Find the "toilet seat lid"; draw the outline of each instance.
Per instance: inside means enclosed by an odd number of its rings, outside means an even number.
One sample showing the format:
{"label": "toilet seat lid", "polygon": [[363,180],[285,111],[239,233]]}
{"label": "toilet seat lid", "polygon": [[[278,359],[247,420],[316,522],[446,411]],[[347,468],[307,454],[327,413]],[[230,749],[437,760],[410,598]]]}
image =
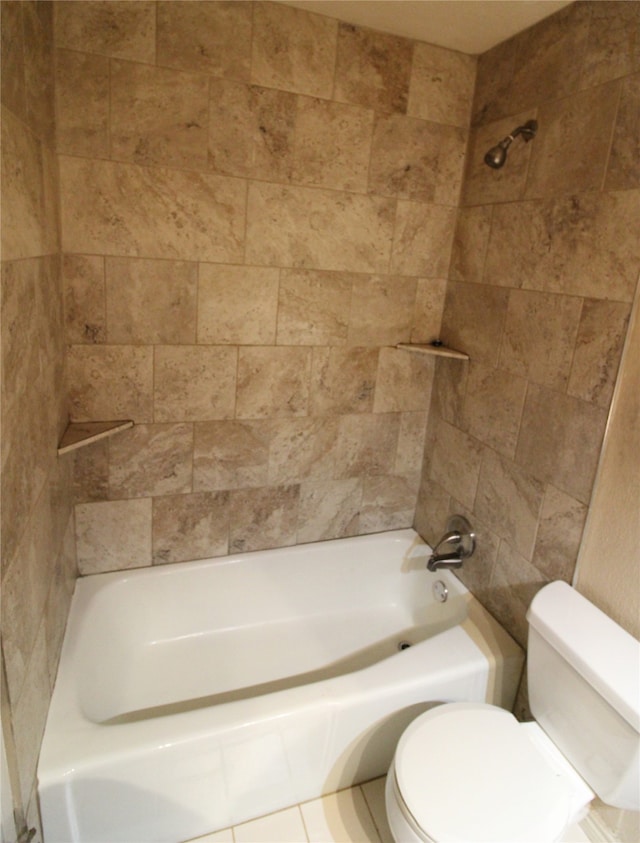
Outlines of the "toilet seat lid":
{"label": "toilet seat lid", "polygon": [[403,801],[417,823],[431,839],[440,843],[537,843],[556,840],[569,821],[570,795],[568,784],[541,756],[511,713],[492,705],[475,703],[453,703],[436,707],[417,718],[402,735],[395,754],[396,781]]}

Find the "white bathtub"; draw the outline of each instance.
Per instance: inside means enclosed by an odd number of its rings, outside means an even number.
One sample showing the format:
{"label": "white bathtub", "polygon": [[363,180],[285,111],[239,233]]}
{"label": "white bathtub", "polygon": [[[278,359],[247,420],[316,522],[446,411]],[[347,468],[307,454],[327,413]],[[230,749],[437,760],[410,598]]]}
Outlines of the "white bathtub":
{"label": "white bathtub", "polygon": [[[425,571],[429,550],[412,529],[249,554],[86,577],[77,582],[38,766],[39,796],[46,843],[177,843],[386,773],[397,739],[409,721],[436,701],[487,700],[511,707],[522,665],[522,652],[451,573]],[[444,581],[450,594],[445,604],[435,601],[432,591],[436,580]],[[401,641],[413,645],[399,652]]]}

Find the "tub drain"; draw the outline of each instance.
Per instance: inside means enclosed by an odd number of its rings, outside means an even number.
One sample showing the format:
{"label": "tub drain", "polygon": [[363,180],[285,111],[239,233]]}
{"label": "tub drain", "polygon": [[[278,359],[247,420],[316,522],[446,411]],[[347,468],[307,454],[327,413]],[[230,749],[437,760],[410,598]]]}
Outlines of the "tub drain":
{"label": "tub drain", "polygon": [[405,641],[400,641],[397,646],[398,651],[402,651],[410,647],[411,647],[411,642]]}

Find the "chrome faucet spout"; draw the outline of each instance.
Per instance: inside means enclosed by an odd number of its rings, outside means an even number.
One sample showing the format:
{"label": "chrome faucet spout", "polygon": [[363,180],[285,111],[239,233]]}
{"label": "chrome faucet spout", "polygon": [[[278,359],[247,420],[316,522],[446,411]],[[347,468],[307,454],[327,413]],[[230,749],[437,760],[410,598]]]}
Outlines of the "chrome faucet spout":
{"label": "chrome faucet spout", "polygon": [[443,554],[436,554],[432,554],[427,563],[427,569],[430,571],[434,571],[441,568],[460,568],[462,565],[462,560],[459,554],[455,553]]}

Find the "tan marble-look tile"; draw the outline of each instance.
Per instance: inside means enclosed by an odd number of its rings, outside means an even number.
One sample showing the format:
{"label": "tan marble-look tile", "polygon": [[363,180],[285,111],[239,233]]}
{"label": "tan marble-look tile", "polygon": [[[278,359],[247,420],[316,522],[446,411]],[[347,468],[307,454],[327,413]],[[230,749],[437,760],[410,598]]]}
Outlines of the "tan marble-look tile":
{"label": "tan marble-look tile", "polygon": [[155,61],[155,3],[142,0],[102,0],[98,2],[91,0],[78,0],[72,3],[60,3],[55,8],[55,31],[56,45],[70,49],[137,61],[151,63]]}
{"label": "tan marble-look tile", "polygon": [[510,80],[515,72],[517,61],[517,52],[518,42],[515,36],[498,44],[478,57],[475,86],[474,99],[472,109],[472,125],[478,126],[498,120],[508,115],[507,105]]}
{"label": "tan marble-look tile", "polygon": [[60,153],[98,157],[109,157],[109,59],[102,56],[59,49],[56,52],[56,129],[57,149]]}
{"label": "tan marble-look tile", "polygon": [[570,396],[565,396],[542,387],[530,384],[524,409],[516,454],[516,460],[524,469],[543,481],[550,483],[583,503],[589,502],[608,413],[603,409]]}
{"label": "tan marble-look tile", "polygon": [[587,506],[548,484],[542,506],[532,562],[549,580],[561,579],[571,585],[587,513]]}
{"label": "tan marble-look tile", "polygon": [[333,478],[335,469],[338,428],[338,418],[323,418],[317,419],[305,418],[303,419],[281,419],[273,422],[269,451],[269,462],[268,481],[271,485],[295,482],[311,479],[320,480]]}
{"label": "tan marble-look tile", "polygon": [[429,407],[435,366],[433,358],[427,358],[398,349],[390,348],[381,348],[379,352],[373,407],[375,413],[396,412],[413,412],[426,411]]}
{"label": "tan marble-look tile", "polygon": [[44,619],[49,685],[52,691],[54,686],[64,637],[67,619],[77,575],[77,569],[75,539],[75,519],[72,511],[70,516],[67,520],[63,541],[57,556],[45,609]]}
{"label": "tan marble-look tile", "polygon": [[462,53],[425,43],[415,43],[407,113],[413,116],[443,124],[457,126],[465,128],[469,126],[473,96],[477,58]]}
{"label": "tan marble-look tile", "polygon": [[297,543],[303,543],[351,536],[361,533],[359,520],[362,498],[362,479],[355,477],[343,480],[308,481],[301,483],[298,516]]}
{"label": "tan marble-look tile", "polygon": [[238,354],[235,347],[199,346],[156,346],[154,350],[154,420],[160,422],[187,421],[203,421],[233,418],[235,409],[237,365]]}
{"label": "tan marble-look tile", "polygon": [[413,472],[420,472],[422,465],[427,419],[427,412],[408,412],[400,414],[400,426],[398,436],[398,443],[394,470],[395,474],[409,475]]}
{"label": "tan marble-look tile", "polygon": [[317,347],[313,349],[310,386],[310,414],[316,416],[328,416],[350,413],[370,413],[373,409],[374,394],[379,353],[377,348],[339,347]]}
{"label": "tan marble-look tile", "polygon": [[263,2],[254,5],[251,81],[259,85],[325,98],[331,97],[336,50],[337,21],[327,17],[276,3]]}
{"label": "tan marble-look tile", "polygon": [[278,303],[277,343],[283,345],[342,345],[346,343],[349,326],[349,315],[352,296],[353,276],[346,273],[331,273],[306,270],[281,270]]}
{"label": "tan marble-look tile", "polygon": [[308,188],[295,188],[263,183],[250,183],[247,212],[247,238],[246,259],[248,263],[357,272],[387,272],[393,225],[394,201],[386,198]]}
{"label": "tan marble-look tile", "polygon": [[208,116],[208,79],[204,76],[148,65],[111,60],[110,105],[110,123],[111,157],[145,165],[164,164],[203,170],[207,164]]}
{"label": "tan marble-look tile", "polygon": [[570,377],[567,390],[568,394],[596,404],[606,409],[610,406],[630,314],[630,305],[626,303],[586,299],[583,303]]}
{"label": "tan marble-look tile", "polygon": [[491,283],[597,298],[609,298],[622,301],[632,301],[640,266],[640,233],[635,221],[640,215],[640,191],[631,190],[614,193],[590,193],[541,202],[525,202],[495,207],[485,269],[485,279]]}
{"label": "tan marble-look tile", "polygon": [[73,453],[73,495],[74,503],[84,503],[108,499],[109,447],[108,440],[104,439],[91,444],[91,446],[78,449]]}
{"label": "tan marble-look tile", "polygon": [[270,421],[214,421],[194,424],[194,448],[193,485],[194,491],[210,491],[248,487],[258,487],[266,485],[268,480],[269,460],[269,452],[272,429]]}
{"label": "tan marble-look tile", "polygon": [[352,25],[348,23],[339,23],[334,99],[360,105],[384,112],[398,111],[405,114],[407,110],[413,51],[413,42],[405,38]]}
{"label": "tan marble-look tile", "polygon": [[353,278],[353,288],[349,320],[348,341],[350,345],[372,346],[391,345],[410,340],[416,299],[417,279],[398,276],[381,275],[379,276],[357,276]]}
{"label": "tan marble-look tile", "polygon": [[9,0],[2,4],[1,11],[2,22],[1,31],[0,62],[0,101],[18,117],[23,118],[26,104],[25,99],[23,20],[23,4],[17,0]]}
{"label": "tan marble-look tile", "polygon": [[98,345],[70,346],[67,359],[70,409],[71,418],[76,421],[131,419],[138,423],[151,422],[153,414],[153,349],[148,347]]}
{"label": "tan marble-look tile", "polygon": [[68,344],[103,343],[107,340],[105,268],[104,267],[104,258],[98,256],[76,255],[62,255],[62,270],[65,304],[65,336]]}
{"label": "tan marble-look tile", "polygon": [[483,450],[481,443],[458,428],[440,419],[435,421],[433,432],[434,442],[430,455],[430,478],[434,480],[470,510],[473,506],[480,472]]}
{"label": "tan marble-look tile", "polygon": [[525,379],[494,368],[470,361],[463,412],[464,428],[473,436],[505,456],[514,458],[520,421],[526,393],[527,384]]}
{"label": "tan marble-look tile", "polygon": [[398,200],[391,259],[391,272],[405,275],[436,277],[447,277],[455,225],[456,209],[452,207]]}
{"label": "tan marble-look tile", "polygon": [[247,81],[249,77],[251,56],[252,4],[240,2],[175,2],[157,2],[157,64],[164,66],[205,73],[212,76]]}
{"label": "tan marble-look tile", "polygon": [[290,182],[292,176],[294,153],[294,142],[297,96],[291,93],[222,79],[210,79],[208,158],[209,167],[217,172],[234,176],[281,182]]}
{"label": "tan marble-look tile", "polygon": [[371,138],[374,115],[372,110],[357,106],[307,97],[298,97],[294,151],[293,180],[297,183],[348,191],[366,192],[371,145]]}
{"label": "tan marble-look tile", "polygon": [[447,346],[467,353],[475,361],[494,367],[497,363],[500,347],[500,341],[509,301],[509,291],[494,286],[450,282],[447,289],[442,325],[441,338]]}
{"label": "tan marble-look tile", "polygon": [[421,536],[424,540],[432,546],[439,540],[445,530],[448,517],[451,497],[448,491],[423,473],[417,498],[415,515],[413,527]]}
{"label": "tan marble-look tile", "polygon": [[3,187],[1,205],[2,215],[1,240],[3,260],[9,260],[31,257],[45,253],[44,192],[42,154],[42,145],[10,111],[3,107],[1,124],[2,182]]}
{"label": "tan marble-look tile", "polygon": [[172,563],[227,555],[228,550],[229,534],[229,513],[230,497],[228,491],[154,497],[152,501],[152,518],[153,564]]}
{"label": "tan marble-look tile", "polygon": [[191,343],[195,340],[196,324],[197,264],[191,262],[107,257],[105,261],[106,279],[106,309],[108,342],[116,344]]}
{"label": "tan marble-look tile", "polygon": [[467,156],[466,170],[462,192],[462,204],[467,206],[472,205],[485,205],[497,202],[511,202],[524,197],[533,145],[539,142],[539,137],[528,143],[518,136],[509,149],[508,164],[501,169],[493,169],[485,164],[484,157],[487,151],[506,137],[518,126],[524,124],[528,119],[537,119],[537,108],[532,108],[528,111],[519,113],[476,128],[471,133]]}
{"label": "tan marble-look tile", "polygon": [[337,479],[361,476],[387,475],[392,473],[396,455],[400,423],[400,414],[353,414],[340,417],[337,464]]}
{"label": "tan marble-look tile", "polygon": [[[482,283],[484,277],[485,263],[491,228],[493,205],[459,208],[457,219],[455,235],[453,240],[450,271],[450,278],[455,281]],[[486,283],[495,283],[491,277],[486,277]]]}
{"label": "tan marble-look tile", "polygon": [[236,409],[236,417],[240,419],[259,418],[282,418],[307,415],[309,399],[309,380],[311,368],[311,349],[296,347],[254,347],[239,349]]}
{"label": "tan marble-look tile", "polygon": [[465,426],[463,422],[463,411],[469,367],[469,361],[465,361],[447,358],[438,358],[436,363],[430,412],[461,429]]}
{"label": "tan marble-look tile", "polygon": [[461,187],[466,147],[466,132],[459,127],[443,125],[398,114],[378,115],[374,130],[369,171],[369,190],[374,193],[418,201],[457,205]]}
{"label": "tan marble-look tile", "polygon": [[278,269],[248,266],[238,266],[202,263],[199,267],[198,296],[197,339],[199,343],[250,345],[266,345],[275,343],[278,308],[279,273]]}
{"label": "tan marble-look tile", "polygon": [[562,391],[567,385],[582,307],[582,300],[576,297],[522,290],[511,290],[500,351],[500,367],[511,373]]}
{"label": "tan marble-look tile", "polygon": [[192,483],[193,426],[189,424],[141,424],[111,439],[109,445],[109,499],[137,498],[190,492]]}
{"label": "tan marble-look tile", "polygon": [[616,114],[620,83],[615,81],[558,101],[542,104],[539,109],[539,129],[534,141],[528,145],[532,148],[526,191],[526,198],[543,198],[599,189],[603,181]]}
{"label": "tan marble-look tile", "polygon": [[23,45],[26,110],[26,119],[29,126],[47,147],[55,148],[54,59],[54,38],[53,3],[27,3],[23,8],[23,17],[24,39]]}
{"label": "tan marble-look tile", "polygon": [[589,4],[578,3],[561,10],[515,36],[517,47],[517,59],[510,81],[506,106],[509,112],[519,111],[543,101],[556,100],[574,93],[578,90],[582,65],[580,59],[584,54],[588,36],[591,11]]}
{"label": "tan marble-look tile", "polygon": [[207,174],[95,160],[76,159],[62,156],[60,160],[63,245],[65,251],[142,257],[229,262],[242,261],[245,217],[245,184],[240,180]]}
{"label": "tan marble-look tile", "polygon": [[549,580],[525,558],[510,546],[508,541],[502,541],[492,575],[490,585],[485,597],[486,607],[506,630],[522,647],[526,647],[528,635],[528,625],[526,619],[526,613],[535,595]]}
{"label": "tan marble-look tile", "polygon": [[363,484],[362,506],[360,513],[360,530],[364,533],[376,532],[384,530],[404,529],[411,526],[414,519],[420,476],[419,470],[410,475],[401,476],[364,477]]}
{"label": "tan marble-look tile", "polygon": [[298,484],[238,490],[232,491],[230,498],[230,554],[270,548],[289,546],[296,543],[299,495],[300,488]]}
{"label": "tan marble-look tile", "polygon": [[412,329],[411,327],[410,343],[428,343],[439,338],[446,294],[447,281],[443,279],[418,279],[417,284]]}
{"label": "tan marble-look tile", "polygon": [[612,79],[627,75],[640,69],[640,9],[637,3],[622,3],[605,0],[590,5],[591,22],[582,71],[582,87],[594,86]]}
{"label": "tan marble-look tile", "polygon": [[76,529],[76,540],[79,572],[81,576],[109,571],[148,566],[152,560],[152,503],[150,499],[138,499],[80,504],[75,507]]}
{"label": "tan marble-look tile", "polygon": [[610,153],[605,184],[605,189],[610,190],[640,188],[640,72],[623,80],[612,145]]}
{"label": "tan marble-look tile", "polygon": [[487,448],[484,452],[480,472],[474,510],[493,532],[509,542],[511,546],[528,559],[532,557],[544,491],[544,484],[510,460]]}
{"label": "tan marble-look tile", "polygon": [[[480,601],[484,602],[496,562],[501,541],[500,537],[487,526],[479,517],[475,511],[471,511],[454,499],[450,501],[450,515],[459,514],[467,518],[472,527],[476,537],[476,545],[472,557],[464,561],[462,568],[456,571],[456,575],[465,585]],[[442,523],[442,530],[446,529],[446,524]]]}

